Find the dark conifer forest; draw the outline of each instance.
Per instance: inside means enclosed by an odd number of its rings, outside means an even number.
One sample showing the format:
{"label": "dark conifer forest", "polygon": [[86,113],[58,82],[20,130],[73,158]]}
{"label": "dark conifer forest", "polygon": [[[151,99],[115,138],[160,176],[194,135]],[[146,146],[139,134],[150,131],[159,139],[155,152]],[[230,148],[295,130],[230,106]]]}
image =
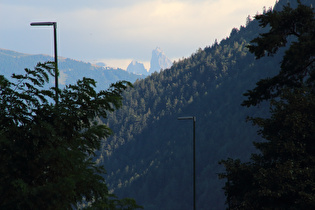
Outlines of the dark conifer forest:
{"label": "dark conifer forest", "polygon": [[[221,159],[236,158],[245,161],[249,160],[251,153],[257,152],[252,142],[264,141],[257,133],[257,127],[246,121],[247,117],[266,117],[270,116],[268,103],[263,102],[256,106],[248,108],[240,105],[246,98],[243,94],[249,90],[254,88],[257,82],[261,79],[275,76],[280,70],[280,63],[287,47],[280,48],[278,52],[271,57],[256,58],[247,48],[251,40],[268,31],[270,27],[260,28],[258,21],[248,18],[246,25],[231,29],[230,36],[203,49],[199,49],[189,57],[176,61],[171,68],[159,73],[155,73],[145,79],[137,81],[131,89],[124,93],[124,100],[122,109],[112,114],[106,122],[114,130],[114,135],[105,141],[97,159],[98,163],[104,165],[108,173],[106,178],[110,189],[120,196],[129,196],[133,198],[147,209],[191,209],[193,204],[192,151],[192,122],[186,121],[178,121],[177,118],[183,116],[196,116],[196,189],[197,209],[227,209],[226,198],[222,189],[224,185],[224,180],[219,180],[218,175],[224,171],[224,166],[217,164]],[[272,9],[281,10],[288,1],[279,1]],[[297,1],[290,1],[292,7],[297,7]],[[270,8],[258,12],[262,14],[268,12]],[[310,6],[311,1],[301,1]]]}

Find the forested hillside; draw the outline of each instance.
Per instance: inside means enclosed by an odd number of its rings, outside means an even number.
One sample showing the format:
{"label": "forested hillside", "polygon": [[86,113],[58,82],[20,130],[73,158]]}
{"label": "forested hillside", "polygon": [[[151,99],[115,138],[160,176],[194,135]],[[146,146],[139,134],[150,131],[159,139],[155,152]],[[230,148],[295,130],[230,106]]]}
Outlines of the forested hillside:
{"label": "forested hillside", "polygon": [[267,116],[269,111],[263,103],[259,107],[245,108],[240,105],[245,98],[242,94],[253,88],[259,79],[272,76],[280,70],[279,64],[282,57],[283,51],[273,57],[256,60],[246,47],[250,41],[263,32],[256,21],[248,19],[246,27],[242,26],[238,29],[234,28],[228,38],[203,49],[198,50],[188,58],[175,62],[171,68],[159,73],[155,73],[145,79],[137,81],[132,88],[124,94],[123,108],[111,115],[106,123],[112,128],[115,134],[104,143],[97,162],[104,165],[108,173],[107,182],[112,190],[119,196],[130,196],[147,209],[191,209],[193,200],[192,179],[192,122],[176,120],[181,116],[196,116],[196,196],[198,209],[224,209],[225,196],[222,188],[224,184],[218,179],[218,175],[223,169],[217,162],[228,157],[235,157],[246,160],[254,150],[252,142],[261,140],[256,132],[256,128],[246,121],[246,116]]}
{"label": "forested hillside", "polygon": [[[121,69],[105,68],[93,65],[92,64],[67,58],[59,57],[58,63],[60,72],[59,83],[62,86],[66,84],[74,84],[78,79],[82,79],[82,77],[87,77],[95,79],[97,82],[97,90],[103,90],[108,88],[110,84],[115,82],[119,80],[126,80],[132,82],[139,78],[144,78],[144,76],[137,75],[126,71]],[[24,68],[33,68],[39,62],[53,61],[53,58],[51,56],[39,54],[40,55],[35,55],[25,54],[9,50],[4,49],[0,49],[0,73],[9,79],[12,73],[24,73]]]}

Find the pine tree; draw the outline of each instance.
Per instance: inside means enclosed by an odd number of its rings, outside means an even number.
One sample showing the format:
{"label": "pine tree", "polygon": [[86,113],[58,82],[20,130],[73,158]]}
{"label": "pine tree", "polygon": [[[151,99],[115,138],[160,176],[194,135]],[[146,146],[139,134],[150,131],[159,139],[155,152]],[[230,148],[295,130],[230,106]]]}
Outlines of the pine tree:
{"label": "pine tree", "polygon": [[270,103],[270,118],[248,118],[254,124],[260,127],[259,133],[266,141],[253,143],[260,153],[252,154],[250,162],[243,163],[239,160],[230,159],[221,161],[227,171],[218,176],[227,179],[224,189],[227,197],[226,201],[230,209],[315,209],[315,98],[314,85],[315,29],[314,11],[312,7],[303,5],[298,0],[298,7],[293,9],[288,5],[281,11],[269,11],[264,14],[255,17],[263,28],[270,25],[270,31],[253,40],[249,49],[258,59],[266,55],[274,55],[280,47],[284,47],[290,42],[290,46],[283,57],[279,74],[272,78],[263,79],[258,82],[256,88],[247,92],[248,99],[243,102],[243,106],[254,106],[266,100]]}

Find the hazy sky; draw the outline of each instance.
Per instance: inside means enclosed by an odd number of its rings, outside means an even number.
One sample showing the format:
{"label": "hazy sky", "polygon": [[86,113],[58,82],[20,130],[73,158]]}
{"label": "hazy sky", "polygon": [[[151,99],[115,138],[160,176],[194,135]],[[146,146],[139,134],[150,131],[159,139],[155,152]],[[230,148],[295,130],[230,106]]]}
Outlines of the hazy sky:
{"label": "hazy sky", "polygon": [[254,16],[257,12],[261,13],[264,6],[268,8],[274,6],[276,0],[48,0],[0,0],[0,48],[11,49],[19,52],[35,54],[43,53],[53,55],[53,31],[51,27],[31,27],[29,23],[40,21],[57,21],[58,45],[58,55],[70,58],[91,62],[103,60],[110,66],[126,68],[131,59],[144,62],[147,67],[153,49],[160,47],[170,59],[176,59],[189,56],[199,48],[203,48],[212,44],[216,39],[219,41],[228,36],[232,28],[245,24],[247,15]]}

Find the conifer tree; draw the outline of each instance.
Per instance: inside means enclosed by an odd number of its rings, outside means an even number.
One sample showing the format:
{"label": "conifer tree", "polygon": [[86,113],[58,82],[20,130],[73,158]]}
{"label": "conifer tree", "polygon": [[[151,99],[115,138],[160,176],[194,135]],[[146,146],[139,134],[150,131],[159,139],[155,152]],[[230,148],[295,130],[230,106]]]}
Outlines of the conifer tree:
{"label": "conifer tree", "polygon": [[262,27],[270,26],[270,30],[252,41],[249,49],[258,59],[266,55],[274,55],[280,47],[284,47],[289,43],[290,45],[283,58],[279,74],[272,78],[263,79],[258,82],[256,88],[247,92],[248,99],[243,102],[243,106],[255,106],[263,101],[269,101],[271,116],[265,119],[261,118],[249,118],[254,124],[260,127],[259,133],[266,141],[253,143],[260,152],[256,154],[252,154],[250,162],[243,163],[239,160],[230,159],[221,161],[227,171],[218,176],[227,179],[224,189],[227,197],[226,201],[230,209],[315,209],[315,93],[314,87],[315,71],[314,67],[315,55],[315,28],[314,11],[312,7],[303,5],[298,0],[298,6],[294,9],[289,6],[285,6],[282,11],[269,11],[264,14],[255,16]]}

